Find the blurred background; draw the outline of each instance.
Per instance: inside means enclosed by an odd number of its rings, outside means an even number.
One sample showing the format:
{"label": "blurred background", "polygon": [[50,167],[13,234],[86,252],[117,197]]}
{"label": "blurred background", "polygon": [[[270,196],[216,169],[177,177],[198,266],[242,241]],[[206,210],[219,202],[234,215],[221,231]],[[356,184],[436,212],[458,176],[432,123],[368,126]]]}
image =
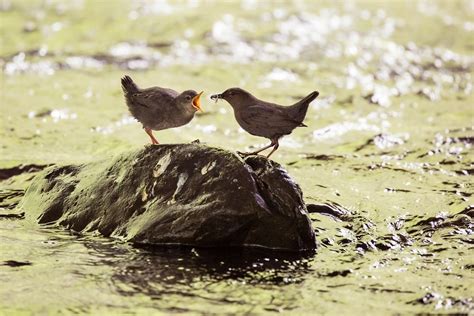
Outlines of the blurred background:
{"label": "blurred background", "polygon": [[[355,218],[351,225],[316,214],[311,215],[320,243],[319,255],[291,269],[302,273],[296,280],[285,269],[272,271],[285,282],[274,284],[251,268],[243,284],[214,279],[206,273],[182,277],[216,285],[216,292],[180,285],[180,294],[166,294],[167,299],[147,306],[173,312],[174,304],[188,302],[190,311],[269,311],[295,310],[304,314],[317,310],[369,312],[392,305],[393,311],[420,312],[443,309],[461,312],[473,308],[472,291],[464,280],[472,279],[472,263],[466,255],[472,240],[472,198],[474,102],[473,94],[474,0],[434,1],[264,1],[68,0],[0,0],[0,169],[5,170],[24,164],[87,162],[145,146],[150,142],[142,127],[127,112],[119,80],[126,73],[142,87],[157,86],[205,91],[202,112],[187,126],[154,133],[161,143],[201,142],[231,150],[244,150],[267,143],[265,139],[254,137],[239,129],[230,106],[224,101],[214,103],[207,97],[238,85],[262,99],[289,105],[316,89],[321,96],[310,105],[305,125],[280,141],[281,147],[271,158],[281,163],[302,187],[307,202],[337,203]],[[118,299],[110,288],[98,290],[93,283],[86,284],[80,304],[97,304]],[[19,176],[0,182],[0,190],[24,190],[31,178]],[[66,242],[77,253],[84,252],[84,266],[74,267],[88,275],[105,271],[88,270],[89,255],[101,253]],[[9,228],[17,234],[1,251],[18,251],[18,240],[28,240],[18,227]],[[423,220],[428,230],[430,220],[454,222],[425,234],[416,223]],[[202,299],[196,306],[191,304],[192,296],[204,294],[216,301]],[[154,279],[145,298],[152,297],[161,281]],[[38,307],[48,300],[39,292],[32,295]],[[25,278],[8,274],[7,282],[27,282]],[[257,277],[251,296],[245,283]],[[130,306],[142,306],[144,297],[135,297]],[[22,305],[21,296],[15,296],[11,306]],[[111,288],[124,286],[125,278],[114,282]],[[135,296],[146,281],[139,279]],[[51,237],[43,231],[38,239]],[[44,249],[45,260],[49,257],[49,249]],[[50,275],[40,269],[36,275]],[[65,299],[65,307],[75,303]],[[457,223],[452,216],[466,220]],[[241,301],[240,308],[230,302]],[[123,250],[127,259],[131,250]]]}
{"label": "blurred background", "polygon": [[[474,24],[472,20],[474,1],[216,1],[69,1],[1,0],[0,64],[2,71],[2,159],[25,160],[87,159],[91,156],[147,143],[147,137],[136,122],[128,116],[118,81],[123,74],[130,74],[141,87],[157,85],[182,90],[205,90],[206,96],[238,85],[261,98],[283,104],[291,104],[311,91],[319,90],[321,94],[308,113],[307,129],[297,129],[293,135],[284,139],[282,148],[277,154],[284,155],[289,151],[317,153],[313,145],[336,147],[342,139],[364,143],[364,136],[384,132],[394,132],[387,142],[400,142],[421,125],[434,125],[433,118],[443,97],[468,105],[472,89],[471,74]],[[210,100],[203,105],[206,112],[187,127],[156,133],[163,143],[187,142],[197,138],[212,145],[223,145],[236,150],[267,141],[244,134],[234,122],[231,108],[224,101],[214,105]],[[414,108],[417,102],[421,107],[402,121],[403,128],[397,128],[396,107]],[[431,104],[426,112],[422,104]]]}

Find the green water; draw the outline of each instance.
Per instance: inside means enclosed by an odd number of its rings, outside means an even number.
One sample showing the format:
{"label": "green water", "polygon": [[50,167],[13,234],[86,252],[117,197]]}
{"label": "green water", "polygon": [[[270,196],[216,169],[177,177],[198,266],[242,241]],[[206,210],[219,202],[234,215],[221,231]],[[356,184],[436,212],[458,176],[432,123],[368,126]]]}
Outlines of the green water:
{"label": "green water", "polygon": [[[14,208],[34,174],[34,168],[17,169],[20,165],[86,162],[147,145],[149,140],[139,124],[128,116],[120,87],[120,77],[128,73],[139,85],[204,90],[206,97],[237,85],[263,99],[289,105],[315,89],[321,96],[311,105],[305,123],[309,127],[300,128],[281,141],[281,147],[271,158],[282,164],[302,187],[306,203],[340,205],[339,216],[311,212],[319,247],[316,254],[302,256],[230,249],[219,251],[195,249],[138,249],[114,240],[81,235],[51,227],[28,226],[21,218],[0,217],[0,314],[53,314],[57,313],[138,314],[185,312],[192,314],[243,313],[341,314],[468,313],[473,311],[473,175],[474,110],[473,83],[474,1],[363,1],[334,3],[329,1],[266,2],[262,1],[225,2],[119,1],[5,1],[0,2],[0,65],[2,70],[0,97],[0,215],[19,213]],[[203,112],[187,126],[154,134],[161,143],[189,142],[198,139],[209,145],[239,151],[268,142],[240,131],[229,104],[202,99]]]}

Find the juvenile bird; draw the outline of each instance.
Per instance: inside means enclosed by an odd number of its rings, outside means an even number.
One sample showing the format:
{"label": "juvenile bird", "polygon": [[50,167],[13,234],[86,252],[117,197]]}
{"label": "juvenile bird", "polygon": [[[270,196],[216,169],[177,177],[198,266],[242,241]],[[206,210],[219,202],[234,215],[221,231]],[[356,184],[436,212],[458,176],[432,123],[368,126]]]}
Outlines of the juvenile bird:
{"label": "juvenile bird", "polygon": [[124,76],[121,80],[122,87],[127,105],[130,112],[143,126],[144,129],[151,139],[152,144],[159,144],[153,134],[152,130],[162,130],[184,125],[191,121],[198,110],[202,111],[200,103],[200,97],[203,92],[198,93],[193,90],[186,90],[180,94],[174,90],[166,88],[156,87],[152,87],[144,89],[140,89],[129,76]]}
{"label": "juvenile bird", "polygon": [[263,101],[258,99],[248,92],[240,88],[230,88],[220,94],[211,95],[211,99],[215,100],[224,99],[231,105],[234,111],[235,118],[241,127],[252,135],[264,137],[270,140],[270,144],[256,151],[248,153],[240,153],[244,155],[255,155],[266,149],[273,147],[272,151],[268,154],[267,159],[279,148],[279,140],[282,136],[290,134],[296,127],[304,126],[303,121],[306,115],[309,104],[320,94],[316,90],[298,102],[290,106],[283,106],[276,104]]}

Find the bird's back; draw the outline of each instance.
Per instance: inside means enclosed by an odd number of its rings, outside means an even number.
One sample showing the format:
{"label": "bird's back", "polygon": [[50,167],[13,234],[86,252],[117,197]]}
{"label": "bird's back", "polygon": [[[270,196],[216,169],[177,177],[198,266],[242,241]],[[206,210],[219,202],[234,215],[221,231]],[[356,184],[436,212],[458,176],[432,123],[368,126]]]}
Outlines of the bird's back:
{"label": "bird's back", "polygon": [[173,111],[175,110],[174,101],[179,94],[175,90],[159,87],[152,87],[144,89],[140,89],[132,80],[130,77],[126,76],[122,79],[122,87],[128,108],[131,114],[140,122],[145,126],[156,130],[168,128],[173,116]]}

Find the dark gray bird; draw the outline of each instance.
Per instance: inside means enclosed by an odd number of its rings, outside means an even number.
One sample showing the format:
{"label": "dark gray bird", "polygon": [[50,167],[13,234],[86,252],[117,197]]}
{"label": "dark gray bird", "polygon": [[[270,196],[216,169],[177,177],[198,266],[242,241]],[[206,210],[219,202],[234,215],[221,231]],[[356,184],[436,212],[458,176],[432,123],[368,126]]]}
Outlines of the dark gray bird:
{"label": "dark gray bird", "polygon": [[130,112],[143,126],[144,130],[150,137],[153,145],[158,143],[151,130],[162,130],[184,125],[191,121],[198,110],[202,111],[200,103],[200,97],[203,92],[198,93],[193,90],[186,90],[180,94],[172,89],[157,87],[152,87],[145,89],[140,89],[129,76],[124,76],[121,80],[122,87],[127,105]]}
{"label": "dark gray bird", "polygon": [[220,94],[211,95],[211,99],[215,100],[224,99],[231,105],[234,111],[235,118],[241,127],[252,135],[264,137],[270,140],[270,144],[256,151],[248,153],[240,153],[244,155],[255,155],[266,149],[273,147],[272,151],[268,154],[267,159],[279,148],[279,140],[282,136],[290,134],[296,127],[304,126],[303,121],[306,115],[309,104],[320,94],[316,90],[298,102],[290,106],[283,106],[276,104],[263,101],[258,99],[248,92],[240,88],[230,88]]}

